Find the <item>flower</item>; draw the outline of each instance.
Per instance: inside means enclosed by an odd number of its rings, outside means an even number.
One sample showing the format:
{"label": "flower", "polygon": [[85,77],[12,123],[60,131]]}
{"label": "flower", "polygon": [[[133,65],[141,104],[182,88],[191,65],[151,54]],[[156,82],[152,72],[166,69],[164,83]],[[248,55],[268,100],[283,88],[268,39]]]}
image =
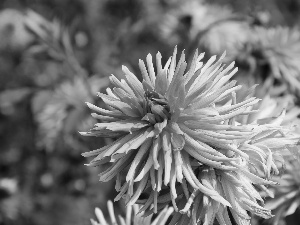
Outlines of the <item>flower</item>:
{"label": "flower", "polygon": [[152,216],[143,217],[143,213],[139,213],[139,208],[141,208],[137,205],[131,205],[127,206],[126,211],[126,216],[124,219],[122,216],[118,215],[118,220],[116,217],[114,211],[113,203],[110,201],[108,201],[107,206],[109,212],[110,218],[111,223],[108,223],[105,218],[101,210],[98,208],[95,209],[95,213],[97,218],[99,222],[94,221],[96,220],[91,219],[91,221],[92,225],[106,225],[110,224],[115,225],[121,224],[132,225],[165,225],[169,217],[172,213],[174,208],[170,207],[165,207],[151,223]]}
{"label": "flower", "polygon": [[[265,188],[261,194],[263,196],[268,195],[272,198],[267,198],[265,208],[272,210],[275,216],[275,217],[270,220],[274,225],[280,224],[284,221],[284,217],[293,214],[299,205],[300,189],[300,178],[299,174],[300,166],[300,155],[299,146],[291,146],[287,145],[285,149],[273,149],[273,156],[280,153],[283,157],[279,163],[285,162],[284,167],[281,173],[272,178],[280,185],[275,185],[269,186],[267,190]],[[268,95],[266,95],[259,104],[254,107],[260,111],[249,116],[248,121],[259,120],[265,120],[266,117],[275,117],[281,114],[282,111],[286,111],[286,114],[282,121],[282,126],[285,127],[288,132],[299,135],[299,120],[300,108],[295,103],[295,97],[290,95],[274,98],[272,98]],[[286,133],[286,137],[290,134]]]}
{"label": "flower", "polygon": [[234,14],[231,9],[227,7],[204,3],[203,1],[196,1],[192,0],[190,1],[186,1],[178,7],[166,14],[164,21],[161,25],[161,35],[168,43],[175,44],[186,43],[188,39],[191,43],[195,41],[196,47],[203,47],[212,54],[220,54],[226,50],[227,54],[227,58],[234,58],[244,43],[248,41],[250,31],[250,27],[248,23],[240,19],[241,16]]}
{"label": "flower", "polygon": [[[270,187],[269,190],[274,195],[274,199],[268,199],[266,202],[266,208],[270,209],[274,211],[275,216],[272,220],[272,224],[276,225],[286,217],[295,213],[296,209],[299,208],[300,202],[300,160],[290,157],[286,161],[286,168],[285,173],[281,176],[276,177],[276,180],[280,185]],[[298,150],[298,155],[300,154],[299,147]]]}
{"label": "flower", "polygon": [[[77,145],[79,147],[79,142],[71,136],[75,134],[78,129],[88,129],[95,121],[89,117],[83,103],[85,101],[94,101],[93,96],[89,93],[92,91],[98,91],[102,86],[106,86],[107,82],[105,78],[94,77],[89,78],[86,83],[81,77],[76,77],[71,81],[65,81],[52,92],[46,91],[42,91],[37,93],[33,100],[33,110],[36,115],[36,119],[38,123],[39,137],[39,145],[44,147],[49,151],[54,151],[61,137],[63,139],[63,143],[67,143],[73,147]],[[81,123],[75,123],[78,119]],[[82,148],[81,144],[80,148]]]}
{"label": "flower", "polygon": [[[241,86],[235,86],[235,81],[227,82],[237,70],[232,63],[225,70],[221,63],[224,55],[215,63],[216,57],[212,57],[206,65],[200,62],[204,55],[196,53],[189,71],[185,71],[187,65],[183,53],[176,67],[176,60],[177,48],[175,48],[173,57],[169,59],[164,69],[161,65],[161,56],[159,52],[156,57],[157,75],[155,75],[151,54],[147,56],[148,71],[143,61],[139,63],[143,79],[142,83],[124,65],[123,68],[127,81],[123,80],[119,81],[115,76],[110,77],[111,82],[116,86],[112,89],[108,88],[107,94],[97,93],[108,106],[108,110],[87,103],[89,108],[96,112],[91,115],[97,119],[102,119],[89,131],[81,134],[89,136],[112,137],[116,139],[113,143],[102,148],[82,154],[86,157],[97,156],[89,165],[94,166],[108,162],[112,162],[112,166],[100,175],[100,181],[107,181],[113,178],[127,167],[129,168],[125,182],[118,177],[117,182],[120,193],[117,199],[126,194],[128,204],[134,204],[148,184],[152,186],[155,202],[161,190],[170,186],[174,206],[177,195],[176,188],[177,182],[182,183],[186,180],[193,186],[220,202],[227,203],[216,191],[208,189],[201,184],[196,185],[190,178],[191,168],[189,161],[191,156],[208,165],[221,169],[231,169],[235,167],[223,164],[237,159],[229,158],[211,147],[209,143],[220,140],[220,145],[229,150],[232,140],[247,138],[249,132],[240,132],[236,135],[230,135],[235,130],[218,132],[223,127],[213,126],[209,124],[218,124],[245,111],[247,107],[258,102],[254,98],[230,107],[213,107],[223,99],[232,99],[232,93],[241,88]],[[224,125],[225,130],[231,125]],[[195,150],[201,148],[201,153]]]}
{"label": "flower", "polygon": [[299,76],[300,68],[298,64],[299,59],[300,55],[300,44],[299,46],[300,35],[299,30],[295,29],[291,29],[286,27],[266,28],[260,27],[256,27],[253,31],[252,35],[252,39],[251,43],[253,50],[256,54],[261,56],[260,62],[269,65],[271,70],[271,75],[278,80],[284,83],[289,85],[290,89],[293,93],[299,94],[300,84],[300,80]]}
{"label": "flower", "polygon": [[6,9],[0,11],[0,36],[1,40],[0,47],[1,50],[5,49],[14,50],[23,50],[34,41],[34,36],[26,30],[26,28],[23,22],[25,18],[25,16],[23,12],[13,9]]}
{"label": "flower", "polygon": [[[278,175],[278,169],[274,161],[272,149],[284,149],[286,144],[295,145],[300,137],[286,137],[280,124],[284,115],[265,121],[254,120],[250,125],[244,118],[239,123],[238,118],[257,112],[250,109],[260,100],[248,96],[253,92],[254,87],[244,90],[239,96],[235,93],[243,87],[230,80],[237,70],[232,62],[227,68],[222,63],[225,53],[217,61],[215,56],[211,57],[206,64],[200,62],[204,55],[196,52],[187,72],[184,51],[176,65],[177,47],[172,55],[163,68],[161,62],[161,53],[156,54],[156,73],[154,68],[151,54],[146,57],[147,68],[141,59],[139,63],[143,79],[142,83],[126,66],[122,67],[126,80],[119,81],[113,74],[110,78],[115,87],[107,89],[107,94],[98,93],[106,105],[107,110],[88,103],[88,107],[94,111],[93,117],[100,120],[90,131],[80,133],[87,136],[106,137],[116,138],[114,142],[101,148],[82,154],[86,157],[95,157],[88,165],[94,167],[111,161],[111,166],[105,171],[100,174],[100,181],[109,181],[116,176],[116,189],[119,193],[115,199],[125,198],[126,205],[143,204],[141,211],[145,211],[145,215],[158,212],[171,202],[175,211],[198,217],[198,210],[189,210],[198,195],[217,205],[222,205],[219,210],[230,206],[238,224],[241,224],[249,219],[245,215],[249,211],[265,218],[270,217],[271,213],[256,202],[262,200],[252,186],[257,185],[262,188],[274,182],[268,180],[273,173]],[[239,196],[244,197],[236,199],[226,192],[235,190],[234,185],[238,186]],[[216,186],[218,179],[226,179],[228,183],[221,184],[221,189]],[[221,212],[216,209],[214,216]],[[233,176],[241,179],[229,179]],[[209,210],[205,215],[211,215]]]}

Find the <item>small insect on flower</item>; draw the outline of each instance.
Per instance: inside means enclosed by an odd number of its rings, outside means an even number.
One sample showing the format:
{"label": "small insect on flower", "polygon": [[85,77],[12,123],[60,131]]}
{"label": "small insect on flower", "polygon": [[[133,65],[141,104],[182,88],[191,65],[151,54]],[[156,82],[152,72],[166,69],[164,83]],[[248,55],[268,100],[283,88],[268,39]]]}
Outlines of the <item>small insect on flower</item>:
{"label": "small insect on flower", "polygon": [[[230,80],[237,71],[233,63],[226,67],[222,63],[225,53],[217,61],[215,56],[211,57],[206,64],[200,62],[204,55],[196,52],[188,70],[184,52],[176,64],[177,47],[163,68],[161,62],[161,53],[156,54],[156,73],[150,53],[146,58],[147,67],[141,59],[139,65],[143,79],[141,83],[137,78],[127,67],[123,66],[123,71],[127,80],[119,81],[114,75],[109,78],[115,86],[113,89],[107,88],[107,94],[97,93],[107,105],[107,109],[100,108],[87,102],[89,108],[96,112],[91,115],[100,121],[94,128],[87,132],[81,132],[85,136],[108,137],[116,138],[114,142],[101,148],[82,154],[86,157],[96,157],[87,165],[96,166],[109,162],[113,164],[100,175],[100,181],[108,181],[116,177],[116,189],[119,193],[115,199],[125,198],[126,205],[140,204],[144,206],[139,211],[145,211],[145,215],[156,213],[172,202],[174,210],[188,215],[197,216],[196,220],[202,220],[194,206],[190,208],[197,196],[207,202],[214,202],[226,209],[227,205],[235,210],[235,219],[239,225],[250,219],[245,215],[250,211],[265,218],[271,217],[271,213],[256,202],[261,199],[252,185],[262,186],[274,183],[268,180],[272,173],[278,174],[278,170],[275,164],[272,149],[283,149],[286,144],[296,144],[299,138],[285,136],[280,125],[284,115],[265,121],[254,120],[251,124],[246,122],[248,115],[257,112],[251,108],[260,100],[248,96],[253,92],[254,87],[245,90],[237,97],[237,91],[242,89],[242,85],[236,85],[236,81]],[[218,212],[219,207],[212,211],[202,211],[213,221]],[[238,185],[238,191],[243,198],[236,199],[233,195],[234,185]],[[226,183],[221,183],[218,189],[218,180],[227,180]],[[240,121],[240,117],[247,117]]]}
{"label": "small insect on flower", "polygon": [[127,206],[126,211],[126,215],[124,219],[122,216],[118,215],[118,218],[116,218],[114,210],[113,203],[110,201],[108,201],[107,204],[108,209],[111,223],[107,222],[101,210],[98,208],[95,209],[95,213],[98,221],[96,221],[92,219],[91,220],[92,225],[125,225],[166,225],[169,218],[173,211],[173,207],[166,207],[159,213],[155,219],[151,222],[153,216],[143,217],[143,213],[138,213],[139,211],[139,206],[137,205]]}

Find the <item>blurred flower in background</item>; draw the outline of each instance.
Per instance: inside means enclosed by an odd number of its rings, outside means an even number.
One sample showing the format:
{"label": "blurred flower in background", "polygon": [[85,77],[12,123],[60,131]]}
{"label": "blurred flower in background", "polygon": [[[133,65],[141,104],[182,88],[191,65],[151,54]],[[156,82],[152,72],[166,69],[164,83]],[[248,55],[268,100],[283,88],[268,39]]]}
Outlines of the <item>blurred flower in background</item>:
{"label": "blurred flower in background", "polygon": [[262,28],[256,27],[252,33],[253,37],[253,51],[261,57],[260,63],[267,64],[270,68],[269,74],[264,74],[267,75],[272,76],[279,81],[290,86],[289,89],[293,92],[298,95],[300,87],[299,77],[300,69],[298,64],[298,60],[300,57],[300,35],[299,30],[295,29],[291,29],[287,27],[267,28]]}
{"label": "blurred flower in background", "polygon": [[[275,179],[279,185],[273,186],[268,189],[271,191],[274,197],[272,199],[268,199],[266,203],[266,208],[271,209],[274,213],[275,216],[270,222],[275,225],[282,224],[286,224],[284,218],[293,214],[294,214],[299,207],[300,203],[300,172],[299,174],[300,166],[300,160],[292,157],[286,157],[286,166],[284,174],[280,176]],[[298,150],[298,156],[300,153],[298,148]]]}
{"label": "blurred flower in background", "polygon": [[36,115],[36,118],[39,125],[39,136],[38,141],[39,145],[43,145],[50,151],[54,150],[57,144],[61,142],[60,139],[62,139],[63,143],[68,143],[72,148],[81,149],[85,147],[75,138],[78,134],[77,130],[82,130],[87,129],[96,122],[89,116],[87,109],[86,111],[84,102],[95,102],[91,93],[95,93],[108,85],[108,80],[105,78],[100,78],[95,76],[83,81],[82,78],[75,77],[73,81],[68,81],[61,84],[54,92],[48,91],[44,91],[37,94],[33,100],[33,111]]}
{"label": "blurred flower in background", "polygon": [[209,4],[203,1],[190,0],[181,4],[181,5],[174,9],[166,15],[161,27],[162,36],[167,39],[169,44],[173,45],[183,43],[192,45],[192,48],[200,47],[211,54],[220,54],[226,50],[227,52],[227,57],[233,59],[247,41],[250,33],[250,27],[248,22],[240,15],[233,12],[229,7]]}
{"label": "blurred flower in background", "polygon": [[34,41],[34,36],[27,31],[24,23],[25,17],[25,13],[17,10],[11,9],[0,10],[0,38],[1,40],[0,45],[0,49],[2,50],[6,49],[7,50],[18,51],[16,50],[21,51],[25,49],[28,45]]}

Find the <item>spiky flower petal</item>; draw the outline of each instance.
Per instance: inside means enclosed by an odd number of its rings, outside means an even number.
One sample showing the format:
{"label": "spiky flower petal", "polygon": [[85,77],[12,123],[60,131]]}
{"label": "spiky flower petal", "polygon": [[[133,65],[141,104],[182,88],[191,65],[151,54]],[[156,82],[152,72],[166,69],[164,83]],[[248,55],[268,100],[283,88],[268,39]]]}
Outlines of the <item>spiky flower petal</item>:
{"label": "spiky flower petal", "polygon": [[[199,181],[201,181],[211,188],[216,190],[229,201],[231,207],[227,207],[195,190],[190,196],[187,202],[184,197],[179,201],[179,205],[183,204],[184,206],[179,213],[175,214],[170,224],[212,224],[216,219],[220,224],[231,225],[233,224],[229,216],[228,210],[230,209],[232,216],[237,224],[249,224],[251,218],[248,212],[251,212],[263,218],[269,218],[272,216],[270,210],[263,207],[263,200],[258,192],[252,184],[259,181],[250,180],[248,176],[238,171],[222,171],[212,168],[204,167],[198,175]],[[188,221],[185,223],[182,221]]]}
{"label": "spiky flower petal", "polygon": [[[261,105],[261,113],[253,111],[253,114],[239,117],[238,120],[241,124],[247,124],[253,128],[253,135],[246,141],[241,142],[235,150],[245,154],[237,164],[240,169],[230,171],[220,170],[202,165],[195,166],[194,172],[199,181],[208,187],[215,190],[229,202],[231,206],[227,207],[214,200],[209,198],[198,190],[187,189],[177,200],[179,206],[181,210],[175,214],[170,224],[212,224],[216,218],[220,224],[232,225],[232,221],[229,218],[228,210],[230,210],[232,216],[237,224],[250,224],[250,217],[249,212],[263,218],[267,219],[273,217],[269,208],[264,207],[264,202],[258,190],[263,190],[270,194],[270,192],[266,187],[279,183],[268,180],[272,175],[279,175],[279,167],[282,167],[284,160],[282,154],[291,156],[290,152],[292,148],[297,148],[296,144],[299,140],[299,135],[293,133],[293,129],[278,126],[284,121],[287,122],[284,118],[284,112],[277,117],[266,117],[273,115],[274,110],[271,112],[264,107],[266,103],[270,107],[272,102],[265,98]],[[282,107],[275,105],[280,109]]]}
{"label": "spiky flower petal", "polygon": [[[270,222],[275,225],[281,224],[285,217],[293,214],[299,206],[300,200],[300,150],[299,146],[292,145],[294,146],[286,146],[287,151],[281,148],[280,153],[283,155],[285,163],[283,173],[273,178],[279,185],[273,185],[268,187],[268,189],[262,189],[267,193],[261,192],[262,195],[267,194],[273,198],[267,198],[265,208],[272,210],[275,216]],[[278,115],[279,111],[286,109],[286,115],[281,123],[290,132],[294,132],[299,135],[299,117],[300,111],[299,107],[294,104],[294,98],[288,95],[283,97],[272,99],[268,96],[264,98],[259,106],[262,110],[251,118],[262,119],[265,115],[271,116]],[[272,150],[274,154],[277,154],[276,150]]]}
{"label": "spiky flower petal", "polygon": [[92,225],[119,225],[117,224],[124,225],[166,225],[168,219],[172,213],[174,208],[170,207],[165,207],[158,215],[153,221],[152,219],[152,215],[151,215],[147,217],[143,217],[143,213],[139,213],[139,208],[141,208],[137,205],[132,205],[127,206],[126,211],[126,217],[124,218],[121,216],[119,214],[117,218],[116,217],[114,210],[113,204],[110,200],[107,203],[111,223],[107,222],[101,210],[102,209],[97,208],[95,209],[95,213],[98,221],[96,221],[92,219],[91,220]]}

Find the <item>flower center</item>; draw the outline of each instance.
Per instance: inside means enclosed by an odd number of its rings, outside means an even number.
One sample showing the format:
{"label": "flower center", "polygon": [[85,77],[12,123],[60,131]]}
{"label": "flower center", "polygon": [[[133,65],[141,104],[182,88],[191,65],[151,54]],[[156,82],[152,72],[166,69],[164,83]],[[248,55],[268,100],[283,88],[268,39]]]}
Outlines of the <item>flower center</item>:
{"label": "flower center", "polygon": [[168,120],[171,118],[170,109],[166,98],[162,95],[154,91],[147,91],[145,92],[146,104],[146,109],[147,113],[150,113],[154,115],[157,121],[157,122],[161,122],[166,119]]}

